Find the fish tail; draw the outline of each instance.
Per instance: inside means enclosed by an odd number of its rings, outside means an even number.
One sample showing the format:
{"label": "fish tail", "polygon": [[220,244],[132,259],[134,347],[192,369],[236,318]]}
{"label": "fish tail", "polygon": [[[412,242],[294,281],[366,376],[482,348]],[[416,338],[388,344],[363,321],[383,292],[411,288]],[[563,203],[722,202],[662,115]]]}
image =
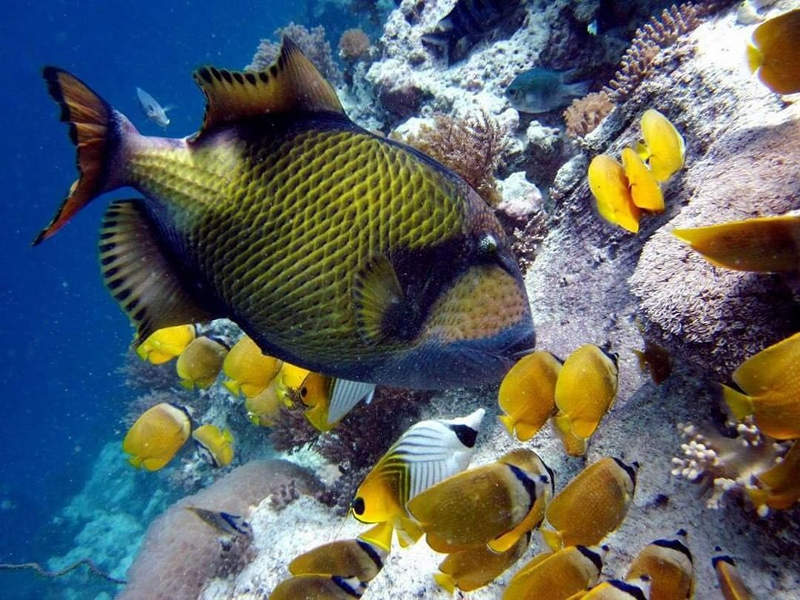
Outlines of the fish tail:
{"label": "fish tail", "polygon": [[124,137],[138,134],[130,122],[81,81],[66,71],[53,67],[44,67],[43,74],[50,94],[61,108],[61,121],[70,123],[70,137],[76,148],[79,177],[72,185],[66,198],[47,227],[38,234],[33,243],[35,245],[50,237],[96,196],[125,184],[118,158]]}
{"label": "fish tail", "polygon": [[737,420],[741,420],[754,413],[753,403],[751,397],[723,384],[722,386],[723,398],[730,410]]}
{"label": "fish tail", "polygon": [[514,427],[515,425],[513,417],[509,415],[501,415],[497,418],[505,427],[510,435],[514,436]]}
{"label": "fish tail", "polygon": [[455,581],[451,575],[443,573],[437,573],[433,575],[433,576],[438,585],[451,594],[451,595],[455,593]]}
{"label": "fish tail", "polygon": [[545,543],[549,546],[551,550],[555,552],[559,550],[563,547],[563,539],[560,533],[557,531],[542,528],[540,532]]}

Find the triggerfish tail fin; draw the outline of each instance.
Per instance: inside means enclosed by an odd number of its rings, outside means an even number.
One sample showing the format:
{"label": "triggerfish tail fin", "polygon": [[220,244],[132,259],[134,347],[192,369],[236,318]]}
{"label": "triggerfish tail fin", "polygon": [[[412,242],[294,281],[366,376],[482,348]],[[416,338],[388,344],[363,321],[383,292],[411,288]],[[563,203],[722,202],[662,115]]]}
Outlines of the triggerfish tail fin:
{"label": "triggerfish tail fin", "polygon": [[153,231],[153,226],[140,201],[132,200],[120,200],[112,203],[107,210],[102,223],[99,245],[101,267],[105,283],[137,329],[136,345],[147,339],[154,331],[170,326],[210,320],[211,314],[196,304],[191,295],[185,288],[176,268],[161,250]]}
{"label": "triggerfish tail fin", "polygon": [[741,420],[754,413],[754,409],[752,399],[748,396],[726,385],[721,385],[724,400],[733,415],[739,420]]}
{"label": "triggerfish tail fin", "polygon": [[84,83],[66,71],[53,67],[44,67],[43,74],[50,94],[61,107],[61,120],[70,124],[70,138],[76,147],[79,176],[71,187],[68,195],[49,224],[38,234],[33,243],[35,245],[50,237],[64,225],[76,213],[98,195],[122,185],[120,173],[114,171],[123,134],[136,133],[135,129],[123,115],[115,110]]}

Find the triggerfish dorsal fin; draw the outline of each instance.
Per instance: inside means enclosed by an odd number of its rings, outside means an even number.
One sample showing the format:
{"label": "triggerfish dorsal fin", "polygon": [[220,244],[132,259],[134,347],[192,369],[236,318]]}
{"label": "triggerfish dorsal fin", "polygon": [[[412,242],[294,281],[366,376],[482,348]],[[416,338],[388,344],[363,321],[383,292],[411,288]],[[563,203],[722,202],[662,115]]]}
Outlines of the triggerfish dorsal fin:
{"label": "triggerfish dorsal fin", "polygon": [[138,345],[155,331],[166,327],[210,320],[213,316],[197,304],[186,290],[174,267],[162,252],[151,222],[139,200],[120,200],[112,203],[105,213],[101,229],[99,244],[100,260],[104,281],[112,294],[137,328],[137,338],[133,344]]}
{"label": "triggerfish dorsal fin", "polygon": [[204,66],[194,73],[194,78],[206,97],[207,105],[201,132],[217,126],[244,118],[267,114],[298,112],[331,112],[345,114],[333,88],[290,38],[284,37],[280,53],[275,63],[265,70],[257,72],[238,72]]}

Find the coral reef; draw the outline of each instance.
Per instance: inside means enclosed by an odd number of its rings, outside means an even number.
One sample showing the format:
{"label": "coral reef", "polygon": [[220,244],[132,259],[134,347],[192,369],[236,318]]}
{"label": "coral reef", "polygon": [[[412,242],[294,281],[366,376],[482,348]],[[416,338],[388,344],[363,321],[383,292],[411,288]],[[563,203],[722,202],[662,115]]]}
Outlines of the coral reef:
{"label": "coral reef", "polygon": [[500,202],[500,196],[494,176],[495,171],[499,165],[505,142],[502,129],[484,110],[477,115],[464,118],[455,118],[440,114],[435,115],[433,126],[422,125],[416,134],[404,139],[406,143],[429,155],[457,173],[474,188],[489,205],[494,206]]}
{"label": "coral reef", "polygon": [[371,46],[369,38],[363,30],[356,28],[345,30],[340,38],[339,43],[339,56],[346,61],[353,61],[365,58],[368,54]]}
{"label": "coral reef", "polygon": [[592,132],[613,109],[615,105],[605,91],[591,93],[584,97],[573,101],[564,113],[564,117],[567,135],[574,137],[583,137]]}
{"label": "coral reef", "polygon": [[249,71],[259,71],[268,68],[274,61],[278,55],[280,48],[280,41],[285,36],[291,38],[318,69],[335,86],[342,81],[341,73],[333,58],[331,47],[326,38],[325,27],[319,26],[309,29],[304,26],[292,22],[288,25],[274,31],[274,35],[278,43],[266,39],[262,39],[249,65],[244,68]]}
{"label": "coral reef", "polygon": [[274,494],[282,494],[282,489],[291,485],[299,494],[312,494],[320,490],[321,486],[311,473],[293,463],[277,460],[251,461],[235,469],[209,487],[194,495],[181,499],[150,525],[139,553],[128,573],[128,584],[120,596],[120,600],[148,599],[193,600],[197,597],[206,581],[217,576],[227,576],[238,572],[252,559],[247,538],[237,536],[236,541],[226,550],[219,542],[217,532],[184,507],[193,506],[249,517],[251,507]]}

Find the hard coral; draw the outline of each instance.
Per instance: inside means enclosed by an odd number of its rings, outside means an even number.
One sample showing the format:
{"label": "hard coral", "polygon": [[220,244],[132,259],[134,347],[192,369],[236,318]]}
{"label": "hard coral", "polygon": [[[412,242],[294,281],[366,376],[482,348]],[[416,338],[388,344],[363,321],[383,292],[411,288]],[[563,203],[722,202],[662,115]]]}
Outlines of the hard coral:
{"label": "hard coral", "polygon": [[589,94],[582,98],[574,100],[564,113],[564,117],[566,125],[566,133],[571,137],[583,137],[595,129],[604,118],[614,109],[615,105],[610,99],[606,92],[601,91]]}
{"label": "hard coral", "polygon": [[345,30],[339,41],[339,56],[346,61],[354,61],[365,58],[368,54],[370,49],[370,42],[369,38],[363,30],[356,28]]}
{"label": "hard coral", "polygon": [[[292,23],[275,31],[274,35],[279,41],[285,36],[294,41],[328,81],[335,85],[341,83],[342,75],[333,59],[331,47],[325,36],[325,29],[320,25],[309,30],[305,26]],[[244,69],[248,71],[260,71],[268,68],[278,56],[281,46],[269,40],[262,39],[250,64]]]}
{"label": "hard coral", "polygon": [[405,142],[429,155],[457,173],[474,188],[489,205],[494,206],[500,202],[500,197],[494,175],[499,163],[505,144],[502,128],[483,110],[479,115],[463,118],[457,118],[445,115],[436,115],[433,127],[424,125],[419,129],[418,133],[407,138]]}
{"label": "hard coral", "polygon": [[151,524],[138,555],[128,572],[128,584],[120,596],[120,600],[195,600],[208,579],[238,573],[250,559],[249,539],[238,536],[232,545],[223,547],[219,540],[219,533],[185,507],[194,506],[248,517],[251,507],[273,494],[282,495],[290,486],[296,493],[307,494],[317,493],[321,486],[311,473],[292,463],[278,460],[251,461],[238,468],[199,493],[182,499],[171,507]]}

